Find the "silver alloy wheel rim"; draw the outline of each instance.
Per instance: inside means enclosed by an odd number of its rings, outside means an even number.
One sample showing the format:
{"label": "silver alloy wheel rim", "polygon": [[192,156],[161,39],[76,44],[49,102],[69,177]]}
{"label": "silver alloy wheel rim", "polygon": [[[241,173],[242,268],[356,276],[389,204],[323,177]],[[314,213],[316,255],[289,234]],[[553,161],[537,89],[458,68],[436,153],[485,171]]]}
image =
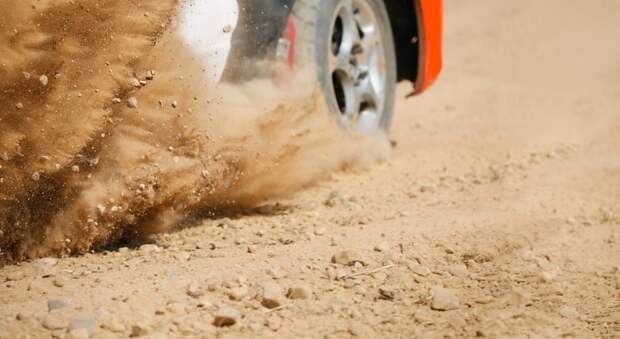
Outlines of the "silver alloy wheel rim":
{"label": "silver alloy wheel rim", "polygon": [[379,19],[367,0],[342,0],[337,7],[331,23],[330,35],[331,39],[328,54],[328,68],[331,79],[331,99],[340,112],[341,122],[346,126],[363,131],[371,131],[379,128],[385,104],[386,76],[385,53],[379,23]]}

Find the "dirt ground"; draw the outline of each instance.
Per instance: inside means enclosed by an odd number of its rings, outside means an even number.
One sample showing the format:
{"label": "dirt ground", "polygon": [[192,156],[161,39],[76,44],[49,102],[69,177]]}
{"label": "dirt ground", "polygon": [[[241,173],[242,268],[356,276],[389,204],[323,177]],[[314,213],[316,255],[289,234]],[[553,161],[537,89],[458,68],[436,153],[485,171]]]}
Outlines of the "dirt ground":
{"label": "dirt ground", "polygon": [[[183,230],[154,236],[149,244],[60,259],[48,258],[3,267],[0,272],[0,338],[90,337],[98,338],[129,337],[171,338],[188,337],[425,338],[466,337],[620,337],[620,55],[618,22],[620,3],[614,0],[553,0],[542,1],[446,0],[445,71],[436,85],[421,97],[399,100],[392,138],[395,142],[391,160],[364,170],[343,171],[286,199],[200,221]],[[396,94],[403,99],[410,88],[403,83]]]}

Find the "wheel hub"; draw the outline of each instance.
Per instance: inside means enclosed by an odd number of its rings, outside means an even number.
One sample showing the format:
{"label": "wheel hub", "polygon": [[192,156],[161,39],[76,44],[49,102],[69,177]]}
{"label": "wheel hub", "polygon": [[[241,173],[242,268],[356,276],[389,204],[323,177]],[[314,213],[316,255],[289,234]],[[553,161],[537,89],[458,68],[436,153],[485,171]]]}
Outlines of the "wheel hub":
{"label": "wheel hub", "polygon": [[383,46],[378,18],[370,5],[364,0],[343,0],[338,6],[332,21],[331,34],[331,46],[328,61],[328,67],[332,80],[331,92],[333,101],[339,109],[342,122],[347,126],[363,130],[376,128],[379,124],[384,107],[386,77],[385,62],[385,51]]}

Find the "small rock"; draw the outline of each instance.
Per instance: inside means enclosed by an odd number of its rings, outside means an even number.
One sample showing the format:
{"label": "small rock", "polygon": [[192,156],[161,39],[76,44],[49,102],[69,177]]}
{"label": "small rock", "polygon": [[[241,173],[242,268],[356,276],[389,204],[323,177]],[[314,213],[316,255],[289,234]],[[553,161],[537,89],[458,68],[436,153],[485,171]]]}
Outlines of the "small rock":
{"label": "small rock", "polygon": [[428,268],[424,266],[417,264],[411,264],[410,263],[409,268],[414,274],[424,277],[430,276],[429,275],[431,274],[431,270]]}
{"label": "small rock", "polygon": [[221,307],[217,312],[214,318],[213,325],[217,327],[227,327],[232,326],[239,320],[240,314],[238,310],[228,307]]}
{"label": "small rock", "polygon": [[67,281],[64,277],[60,276],[58,276],[54,278],[52,282],[55,287],[61,288],[65,286]]}
{"label": "small rock", "polygon": [[225,33],[229,33],[233,30],[232,29],[231,25],[225,25],[223,28],[223,32]]}
{"label": "small rock", "polygon": [[126,330],[125,326],[118,318],[114,317],[108,317],[110,318],[104,320],[101,325],[102,327],[107,329],[112,332],[117,333],[122,333]]}
{"label": "small rock", "polygon": [[377,252],[385,252],[389,251],[390,247],[390,245],[386,242],[384,241],[375,246],[374,249]]}
{"label": "small rock", "polygon": [[58,263],[58,259],[54,258],[43,258],[36,261],[36,264],[45,267],[53,267],[57,265]]}
{"label": "small rock", "polygon": [[16,109],[20,110],[24,108],[24,107],[23,103],[19,102],[15,105]]}
{"label": "small rock", "polygon": [[431,304],[431,309],[439,311],[446,311],[458,309],[460,305],[460,302],[454,290],[448,289],[441,287],[433,287],[431,290],[432,303]]}
{"label": "small rock", "polygon": [[64,299],[48,299],[48,309],[50,312],[56,310],[62,309],[67,307],[71,305],[71,300],[62,298]]}
{"label": "small rock", "polygon": [[40,83],[44,86],[47,86],[49,81],[48,77],[45,75],[41,75],[39,78]]}
{"label": "small rock", "polygon": [[147,244],[140,246],[140,248],[139,249],[141,253],[146,254],[150,254],[155,252],[159,252],[160,250],[159,246],[158,246],[155,244]]}
{"label": "small rock", "polygon": [[466,266],[463,264],[455,264],[457,265],[453,265],[448,268],[448,272],[452,275],[456,277],[467,277],[469,273]]}
{"label": "small rock", "polygon": [[530,296],[525,290],[519,289],[513,289],[505,295],[504,294],[503,299],[510,305],[515,306],[519,306],[526,305],[531,302],[530,301]]}
{"label": "small rock", "polygon": [[275,268],[270,268],[266,270],[267,275],[268,275],[274,279],[276,280],[284,278],[287,275],[285,271]]}
{"label": "small rock", "polygon": [[299,285],[289,288],[287,295],[288,299],[308,299],[310,298],[312,294],[311,290],[308,286],[302,285]]}
{"label": "small rock", "polygon": [[179,252],[174,254],[175,259],[179,261],[187,261],[190,259],[191,255],[187,252]]}
{"label": "small rock", "polygon": [[563,317],[569,319],[577,319],[579,318],[579,314],[576,308],[568,306],[562,306],[559,311],[559,314]]}
{"label": "small rock", "polygon": [[388,286],[383,286],[379,288],[379,298],[385,300],[393,301],[395,297],[396,293],[396,289],[394,287]]}
{"label": "small rock", "polygon": [[42,324],[45,329],[52,330],[57,330],[64,329],[67,327],[67,323],[65,319],[61,316],[57,314],[48,314],[44,319]]}
{"label": "small rock", "polygon": [[178,102],[176,101],[172,101],[171,106],[171,107],[176,108],[178,107]]}
{"label": "small rock", "polygon": [[322,227],[317,229],[314,231],[314,233],[316,236],[321,236],[325,234],[326,232],[326,228]]}
{"label": "small rock", "polygon": [[248,292],[248,288],[244,286],[240,286],[242,287],[233,288],[229,291],[228,295],[230,299],[236,301],[240,301],[246,296]]}
{"label": "small rock", "polygon": [[80,167],[77,165],[73,165],[71,168],[72,172],[77,173],[81,172],[80,171]]}
{"label": "small rock", "polygon": [[142,86],[139,79],[135,78],[131,78],[129,81],[130,85],[134,87],[140,87]]}
{"label": "small rock", "polygon": [[436,188],[435,187],[433,184],[423,184],[421,185],[420,185],[419,189],[421,193],[430,193],[434,192]]}
{"label": "small rock", "polygon": [[19,281],[23,279],[24,279],[25,275],[24,271],[20,270],[18,270],[9,274],[6,278],[7,281]]}
{"label": "small rock", "polygon": [[332,263],[349,266],[353,266],[356,263],[362,263],[360,264],[365,265],[364,261],[359,253],[355,251],[342,251],[333,255],[331,259]]}
{"label": "small rock", "polygon": [[32,175],[32,180],[35,181],[39,181],[40,179],[40,173],[38,172],[34,172]]}
{"label": "small rock", "polygon": [[90,336],[88,330],[84,329],[73,329],[75,330],[70,330],[65,337],[65,339],[88,339]]}
{"label": "small rock", "polygon": [[122,102],[122,99],[121,99],[117,97],[116,97],[112,99],[112,103],[114,104],[118,104]]}
{"label": "small rock", "polygon": [[135,97],[129,97],[127,101],[127,106],[130,108],[134,108],[134,109],[139,107],[139,103],[137,98]]}
{"label": "small rock", "polygon": [[96,326],[96,322],[95,319],[91,318],[74,318],[70,320],[69,325],[69,331],[76,330],[86,330],[88,336],[92,335],[93,331],[94,331]]}
{"label": "small rock", "polygon": [[282,288],[278,285],[274,283],[265,283],[262,287],[263,291],[262,296],[262,300],[261,304],[265,307],[271,309],[281,306],[283,303],[283,293]]}
{"label": "small rock", "polygon": [[204,292],[199,284],[195,281],[192,281],[187,287],[186,291],[187,295],[188,295],[194,298],[197,298],[203,295],[205,293]]}
{"label": "small rock", "polygon": [[[172,302],[167,305],[167,311],[173,314],[179,315],[183,315],[187,313],[186,307],[184,304],[177,302]],[[162,313],[164,312],[159,312]]]}
{"label": "small rock", "polygon": [[138,322],[133,325],[132,324],[130,337],[136,337],[145,336],[149,334],[150,330],[149,326],[147,324],[140,322]]}
{"label": "small rock", "polygon": [[209,300],[205,298],[200,298],[197,304],[197,307],[202,308],[209,308],[213,306],[213,305],[210,300]]}

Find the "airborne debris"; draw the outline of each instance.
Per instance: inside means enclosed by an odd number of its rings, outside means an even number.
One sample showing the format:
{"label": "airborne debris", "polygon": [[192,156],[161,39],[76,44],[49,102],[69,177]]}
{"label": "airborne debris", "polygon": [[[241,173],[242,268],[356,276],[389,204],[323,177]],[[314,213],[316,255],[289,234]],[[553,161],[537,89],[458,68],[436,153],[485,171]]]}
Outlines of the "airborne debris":
{"label": "airborne debris", "polygon": [[137,98],[135,97],[129,97],[127,101],[127,104],[129,108],[134,108],[134,109],[139,107],[139,103]]}
{"label": "airborne debris", "polygon": [[40,83],[44,86],[47,86],[49,81],[48,77],[45,75],[41,75],[39,78]]}

